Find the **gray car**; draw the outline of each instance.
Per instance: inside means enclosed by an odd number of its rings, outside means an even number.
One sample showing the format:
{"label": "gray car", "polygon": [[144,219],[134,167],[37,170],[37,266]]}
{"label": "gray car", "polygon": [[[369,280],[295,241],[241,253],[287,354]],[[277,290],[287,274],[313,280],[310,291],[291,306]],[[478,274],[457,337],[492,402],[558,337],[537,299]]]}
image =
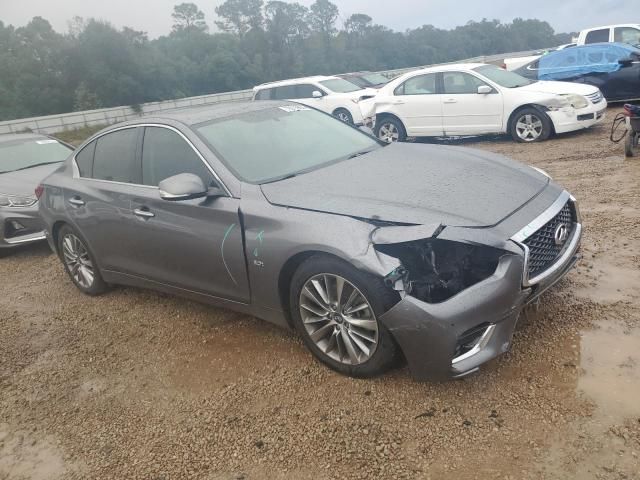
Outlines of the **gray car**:
{"label": "gray car", "polygon": [[339,372],[360,377],[377,375],[403,357],[417,380],[465,376],[508,349],[521,309],[564,276],[575,262],[582,230],[577,204],[571,195],[542,172],[494,154],[466,148],[409,144],[382,145],[376,139],[317,110],[289,102],[254,102],[201,107],[123,123],[94,135],[45,182],[40,208],[50,242],[76,286],[91,296],[103,292],[113,283],[165,291],[243,312],[298,331],[315,357]]}
{"label": "gray car", "polygon": [[24,133],[0,135],[0,256],[9,252],[12,247],[45,239],[44,228],[38,214],[36,189],[41,181],[55,170],[69,155],[73,148],[55,139],[39,134]]}

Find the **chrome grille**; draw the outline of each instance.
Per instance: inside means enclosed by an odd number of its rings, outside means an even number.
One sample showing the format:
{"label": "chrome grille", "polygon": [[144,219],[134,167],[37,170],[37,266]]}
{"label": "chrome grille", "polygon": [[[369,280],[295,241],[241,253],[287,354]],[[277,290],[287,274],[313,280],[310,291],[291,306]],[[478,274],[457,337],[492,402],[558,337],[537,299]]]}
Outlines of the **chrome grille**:
{"label": "chrome grille", "polygon": [[[524,240],[524,244],[529,248],[528,267],[528,272],[529,278],[533,278],[551,267],[562,253],[564,248],[569,242],[575,230],[575,212],[572,202],[567,202],[557,215],[534,233]],[[560,245],[557,245],[555,239],[555,233],[558,226],[563,223],[569,227],[570,232],[567,241]]]}
{"label": "chrome grille", "polygon": [[599,90],[592,94],[586,95],[586,97],[591,103],[596,104],[600,103],[604,98],[600,90]]}

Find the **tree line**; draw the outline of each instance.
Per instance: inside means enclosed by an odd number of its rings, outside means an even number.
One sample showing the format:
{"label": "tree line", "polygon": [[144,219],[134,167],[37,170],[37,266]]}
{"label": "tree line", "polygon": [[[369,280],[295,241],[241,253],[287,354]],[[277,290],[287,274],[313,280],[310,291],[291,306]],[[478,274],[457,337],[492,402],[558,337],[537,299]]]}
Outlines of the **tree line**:
{"label": "tree line", "polygon": [[339,8],[328,0],[317,0],[308,8],[298,3],[275,0],[227,0],[217,8],[216,32],[210,32],[203,12],[193,3],[175,5],[172,15],[173,27],[169,34],[150,40],[145,32],[126,27],[119,29],[104,21],[75,17],[69,24],[69,33],[62,34],[55,31],[47,20],[36,16],[26,25],[18,28],[0,22],[0,120],[19,118],[122,105],[136,106],[141,103],[243,89],[268,81],[301,76],[364,70],[384,70],[451,61],[482,55],[549,47],[570,41],[571,34],[556,34],[548,23],[533,19],[516,19],[510,23],[485,19],[447,30],[428,25],[400,33],[373,22],[371,17],[363,13],[353,14],[339,25]]}

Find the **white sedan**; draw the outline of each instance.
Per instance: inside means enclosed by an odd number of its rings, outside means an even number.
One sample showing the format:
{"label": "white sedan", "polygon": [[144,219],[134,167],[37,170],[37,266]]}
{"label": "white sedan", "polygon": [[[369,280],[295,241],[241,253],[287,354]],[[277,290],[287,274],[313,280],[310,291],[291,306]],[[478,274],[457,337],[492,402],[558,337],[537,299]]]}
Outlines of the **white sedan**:
{"label": "white sedan", "polygon": [[375,136],[386,142],[404,141],[408,137],[428,137],[461,136],[508,133],[518,142],[533,142],[547,139],[552,133],[562,133],[587,128],[603,120],[607,103],[598,88],[588,85],[563,82],[532,81],[493,65],[483,64],[459,64],[428,68],[410,72],[392,81],[381,89],[374,98],[359,103],[365,117],[375,119]]}

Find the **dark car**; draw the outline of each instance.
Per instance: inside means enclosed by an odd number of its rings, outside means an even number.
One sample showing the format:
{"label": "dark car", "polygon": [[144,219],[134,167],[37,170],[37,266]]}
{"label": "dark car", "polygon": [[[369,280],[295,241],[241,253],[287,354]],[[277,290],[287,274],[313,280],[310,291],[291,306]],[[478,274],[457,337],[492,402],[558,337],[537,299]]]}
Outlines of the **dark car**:
{"label": "dark car", "polygon": [[417,379],[465,376],[508,349],[521,309],[564,276],[575,263],[582,227],[575,199],[541,171],[488,152],[456,147],[399,143],[386,145],[357,129],[309,107],[288,102],[265,101],[202,107],[119,124],[94,135],[59,169],[44,181],[40,205],[49,241],[77,288],[91,296],[102,292],[111,284],[124,284],[175,293],[256,316],[285,327],[296,327],[310,351],[333,369],[354,376],[375,376],[403,356]]}
{"label": "dark car", "polygon": [[519,74],[533,80],[556,80],[588,84],[598,87],[608,102],[629,101],[640,99],[640,49],[628,44],[618,43],[600,43],[574,47],[547,54],[514,71]]}
{"label": "dark car", "polygon": [[39,134],[24,133],[0,135],[0,255],[8,252],[11,247],[45,239],[43,226],[38,214],[36,188],[43,179],[60,166],[60,162],[67,159],[73,148],[55,139]]}
{"label": "dark car", "polygon": [[379,73],[373,72],[352,72],[354,73],[349,73],[338,75],[338,77],[345,79],[363,88],[380,88],[392,79]]}

